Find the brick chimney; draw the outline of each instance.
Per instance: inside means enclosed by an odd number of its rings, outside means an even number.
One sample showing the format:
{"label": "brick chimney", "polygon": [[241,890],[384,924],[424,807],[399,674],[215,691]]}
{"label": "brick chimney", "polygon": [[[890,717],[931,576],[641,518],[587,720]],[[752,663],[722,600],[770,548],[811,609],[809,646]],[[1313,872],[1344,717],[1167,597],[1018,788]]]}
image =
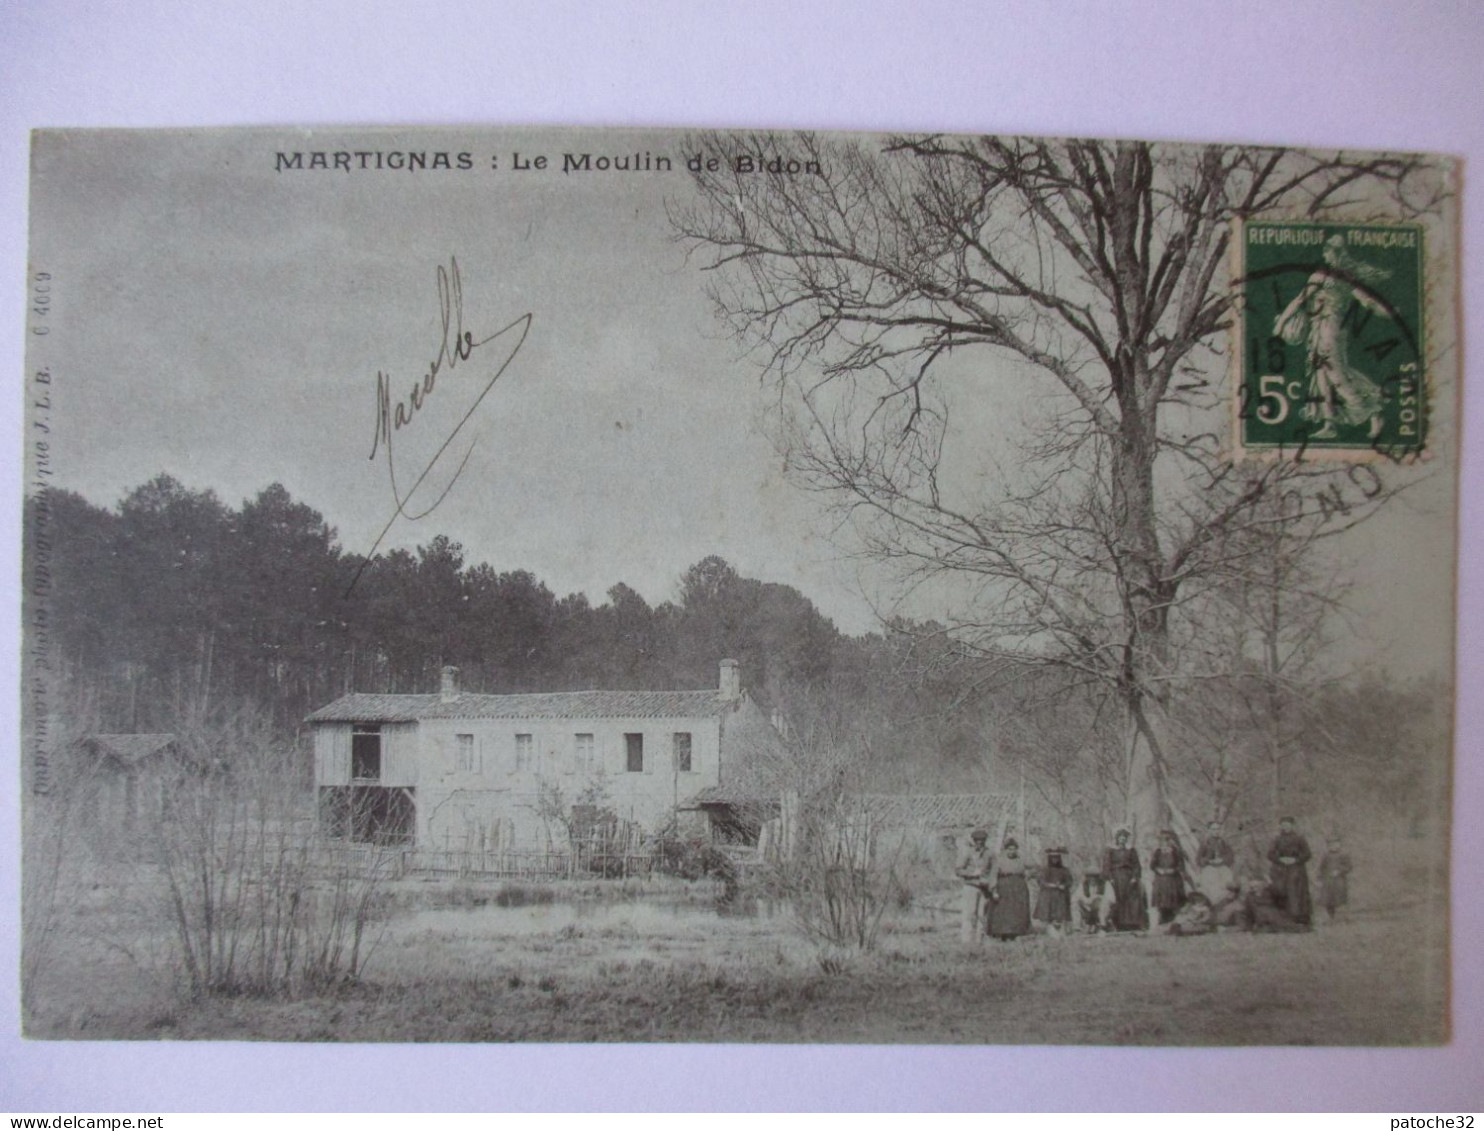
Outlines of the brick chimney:
{"label": "brick chimney", "polygon": [[725,701],[734,701],[741,698],[741,689],[739,665],[735,659],[723,659],[720,663],[719,686],[719,697]]}
{"label": "brick chimney", "polygon": [[445,704],[457,701],[460,696],[457,679],[459,669],[454,666],[444,666],[441,671],[440,700]]}

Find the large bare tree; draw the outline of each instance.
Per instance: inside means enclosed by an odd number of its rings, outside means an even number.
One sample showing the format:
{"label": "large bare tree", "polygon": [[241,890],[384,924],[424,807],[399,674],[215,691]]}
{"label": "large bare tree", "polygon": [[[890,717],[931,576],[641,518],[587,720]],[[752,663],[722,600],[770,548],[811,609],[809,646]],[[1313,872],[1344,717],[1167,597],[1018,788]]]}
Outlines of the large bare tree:
{"label": "large bare tree", "polygon": [[[1185,616],[1202,587],[1253,570],[1251,531],[1278,521],[1340,529],[1370,512],[1390,492],[1376,480],[1295,455],[1242,465],[1230,459],[1228,343],[1239,300],[1229,264],[1235,221],[1250,218],[1366,219],[1411,217],[1437,209],[1446,187],[1435,168],[1415,156],[1296,152],[1282,149],[930,136],[831,141],[808,135],[702,135],[689,141],[696,198],[672,210],[673,228],[701,261],[717,311],[775,382],[778,440],[792,475],[845,509],[866,553],[900,567],[905,582],[960,587],[955,637],[990,662],[1058,666],[1115,692],[1125,727],[1127,817],[1139,826],[1163,819],[1169,758],[1161,715],[1185,645],[1200,640],[1198,619]],[[1010,453],[1005,438],[1030,437]]]}

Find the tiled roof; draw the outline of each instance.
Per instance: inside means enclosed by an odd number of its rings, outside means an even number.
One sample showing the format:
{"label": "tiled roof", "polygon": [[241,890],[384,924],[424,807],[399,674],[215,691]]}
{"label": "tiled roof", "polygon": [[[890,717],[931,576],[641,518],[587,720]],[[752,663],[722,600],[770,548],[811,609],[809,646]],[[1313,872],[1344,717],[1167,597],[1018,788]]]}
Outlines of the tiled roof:
{"label": "tiled roof", "polygon": [[751,788],[737,784],[708,786],[697,792],[694,796],[683,808],[698,808],[709,805],[739,806],[767,802],[778,804],[780,796],[778,790],[768,791],[760,786]]}
{"label": "tiled roof", "polygon": [[131,765],[160,751],[175,741],[174,734],[159,733],[155,734],[90,734],[82,740],[100,753],[111,755],[121,762]]}
{"label": "tiled roof", "polygon": [[[862,811],[881,826],[931,829],[964,828],[995,823],[1014,806],[1014,798],[1007,794],[943,794],[939,795],[859,795],[843,799],[844,812]],[[779,791],[731,784],[723,784],[700,790],[688,804],[687,809],[715,805],[740,807],[765,802],[779,803]]]}
{"label": "tiled roof", "polygon": [[716,690],[682,691],[585,691],[495,695],[464,693],[446,703],[439,694],[347,694],[310,714],[305,722],[406,722],[440,719],[694,718],[720,716],[727,705]]}

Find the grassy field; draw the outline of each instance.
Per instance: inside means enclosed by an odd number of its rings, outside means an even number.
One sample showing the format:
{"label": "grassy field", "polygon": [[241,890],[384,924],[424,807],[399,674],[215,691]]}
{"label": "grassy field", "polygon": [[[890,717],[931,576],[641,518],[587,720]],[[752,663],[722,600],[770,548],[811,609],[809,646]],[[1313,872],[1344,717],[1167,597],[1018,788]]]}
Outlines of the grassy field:
{"label": "grassy field", "polygon": [[167,940],[141,891],[98,885],[63,911],[35,985],[26,1033],[40,1038],[367,1041],[708,1041],[1203,1045],[1407,1045],[1446,1042],[1446,919],[1407,905],[1358,906],[1346,921],[1302,935],[1229,934],[1187,939],[1150,936],[1031,938],[969,947],[959,944],[954,916],[913,908],[887,920],[875,951],[851,954],[823,950],[805,938],[784,909],[720,916],[710,905],[714,888],[661,883],[550,888],[557,900],[508,889],[408,880],[389,889],[363,980],[332,993],[294,1000],[242,997],[191,1001],[180,995]]}

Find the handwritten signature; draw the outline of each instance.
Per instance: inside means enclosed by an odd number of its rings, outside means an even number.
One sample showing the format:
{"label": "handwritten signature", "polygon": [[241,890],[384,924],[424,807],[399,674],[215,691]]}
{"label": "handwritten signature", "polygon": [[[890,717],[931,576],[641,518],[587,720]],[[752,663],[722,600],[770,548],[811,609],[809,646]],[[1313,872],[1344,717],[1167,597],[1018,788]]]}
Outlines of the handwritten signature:
{"label": "handwritten signature", "polygon": [[[463,290],[458,261],[452,256],[448,267],[438,266],[436,276],[442,335],[436,353],[420,380],[415,382],[406,398],[392,402],[391,379],[383,370],[376,373],[376,423],[369,459],[375,461],[379,452],[384,452],[395,509],[366,555],[345,593],[350,594],[399,516],[414,521],[427,516],[441,504],[460,477],[478,441],[472,441],[435,500],[416,512],[409,511],[408,502],[445,458],[458,436],[525,344],[534,315],[525,313],[490,335],[478,339],[464,327]],[[488,355],[496,364],[471,404],[404,494],[399,487],[394,452],[394,435],[411,424],[437,389],[440,374],[452,374],[461,364],[468,363],[477,351],[499,341],[502,346]]]}

